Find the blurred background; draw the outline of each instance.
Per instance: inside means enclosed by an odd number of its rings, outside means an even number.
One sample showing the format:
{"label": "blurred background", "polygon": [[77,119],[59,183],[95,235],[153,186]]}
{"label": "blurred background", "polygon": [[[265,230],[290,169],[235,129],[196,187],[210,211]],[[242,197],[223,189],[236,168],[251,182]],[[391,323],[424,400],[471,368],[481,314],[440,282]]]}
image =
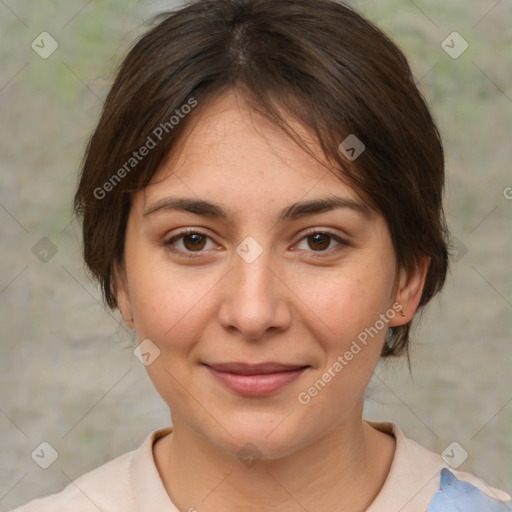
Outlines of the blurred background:
{"label": "blurred background", "polygon": [[[170,423],[168,409],[152,387],[143,365],[133,355],[135,339],[119,322],[120,316],[104,309],[98,288],[86,278],[80,254],[80,227],[70,212],[80,159],[118,65],[135,39],[147,29],[146,20],[162,10],[179,6],[181,2],[121,0],[78,0],[70,1],[0,0],[0,248],[0,511],[7,511],[33,498],[58,491],[80,475],[139,445],[150,431]],[[368,391],[365,414],[368,419],[398,423],[410,437],[441,454],[451,443],[461,470],[472,472],[494,486],[512,493],[512,263],[512,127],[512,2],[487,0],[469,3],[462,0],[387,0],[350,2],[383,29],[404,49],[422,91],[431,105],[444,140],[447,156],[446,212],[455,243],[451,271],[443,294],[431,304],[414,333],[410,375],[405,359],[380,364]],[[59,457],[45,470],[36,461],[43,441],[54,447]]]}

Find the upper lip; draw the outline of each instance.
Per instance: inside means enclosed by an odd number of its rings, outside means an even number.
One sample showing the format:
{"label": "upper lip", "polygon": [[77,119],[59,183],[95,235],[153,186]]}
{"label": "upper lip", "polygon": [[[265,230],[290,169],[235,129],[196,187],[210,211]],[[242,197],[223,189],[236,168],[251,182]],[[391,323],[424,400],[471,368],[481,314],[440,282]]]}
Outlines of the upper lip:
{"label": "upper lip", "polygon": [[285,364],[274,362],[268,362],[257,364],[251,364],[240,362],[228,362],[226,363],[204,363],[209,367],[216,371],[244,375],[249,375],[268,374],[296,370],[305,368],[309,365],[303,365]]}

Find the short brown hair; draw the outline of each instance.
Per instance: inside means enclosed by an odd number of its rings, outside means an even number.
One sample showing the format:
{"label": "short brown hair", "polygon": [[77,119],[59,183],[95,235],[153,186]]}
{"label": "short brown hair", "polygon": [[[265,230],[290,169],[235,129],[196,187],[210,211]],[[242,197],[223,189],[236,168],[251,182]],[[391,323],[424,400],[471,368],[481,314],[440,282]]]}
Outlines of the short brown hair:
{"label": "short brown hair", "polygon": [[[201,108],[187,115],[184,106],[204,105],[213,98],[232,89],[240,92],[253,109],[263,114],[308,150],[282,113],[298,121],[315,136],[328,162],[337,170],[337,176],[351,187],[387,220],[399,267],[412,269],[420,257],[429,256],[430,263],[419,307],[424,306],[443,287],[448,265],[447,232],[442,203],[444,180],[444,154],[439,134],[425,101],[416,86],[409,66],[401,50],[380,30],[349,7],[335,0],[197,0],[174,12],[165,13],[155,26],[139,40],[125,58],[105,102],[101,117],[86,150],[75,200],[75,210],[83,219],[84,259],[92,274],[101,284],[105,302],[112,308],[117,308],[114,273],[115,264],[122,265],[126,226],[130,205],[130,193],[145,187],[177,143],[186,125]],[[387,356],[407,352],[410,324],[390,329],[382,355]],[[352,163],[339,145],[351,134],[364,144],[365,151]]]}

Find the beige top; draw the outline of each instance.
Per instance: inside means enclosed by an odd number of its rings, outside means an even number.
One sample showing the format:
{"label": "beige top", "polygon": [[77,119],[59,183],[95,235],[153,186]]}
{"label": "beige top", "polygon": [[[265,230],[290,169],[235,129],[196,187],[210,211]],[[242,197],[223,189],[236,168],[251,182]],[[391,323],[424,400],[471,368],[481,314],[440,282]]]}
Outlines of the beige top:
{"label": "beige top", "polygon": [[[59,493],[34,500],[12,512],[119,512],[179,512],[178,508],[173,505],[160,478],[153,456],[153,445],[157,439],[172,431],[172,426],[151,432],[140,447],[117,458],[79,477]],[[449,468],[440,455],[427,449],[405,436],[399,427],[391,423],[367,422],[380,431],[392,434],[396,440],[395,453],[389,473],[383,487],[367,512],[426,512],[434,495],[440,488],[440,472],[442,468]],[[488,486],[471,474],[451,470],[457,479],[471,483],[494,500],[507,501],[511,499],[507,493]]]}

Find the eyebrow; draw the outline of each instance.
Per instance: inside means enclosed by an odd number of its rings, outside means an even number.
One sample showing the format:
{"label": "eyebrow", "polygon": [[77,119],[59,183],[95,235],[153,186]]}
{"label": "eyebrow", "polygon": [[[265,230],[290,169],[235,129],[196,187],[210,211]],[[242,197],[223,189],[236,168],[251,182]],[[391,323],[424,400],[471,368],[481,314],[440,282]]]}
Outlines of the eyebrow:
{"label": "eyebrow", "polygon": [[[371,217],[372,211],[369,207],[355,200],[336,196],[327,196],[307,201],[294,203],[282,210],[279,215],[278,220],[280,222],[302,218],[308,215],[316,214],[339,209],[349,209],[367,218]],[[143,214],[144,217],[163,211],[182,211],[217,219],[227,220],[229,216],[222,206],[205,200],[186,198],[176,198],[168,197],[158,201],[147,209]]]}

